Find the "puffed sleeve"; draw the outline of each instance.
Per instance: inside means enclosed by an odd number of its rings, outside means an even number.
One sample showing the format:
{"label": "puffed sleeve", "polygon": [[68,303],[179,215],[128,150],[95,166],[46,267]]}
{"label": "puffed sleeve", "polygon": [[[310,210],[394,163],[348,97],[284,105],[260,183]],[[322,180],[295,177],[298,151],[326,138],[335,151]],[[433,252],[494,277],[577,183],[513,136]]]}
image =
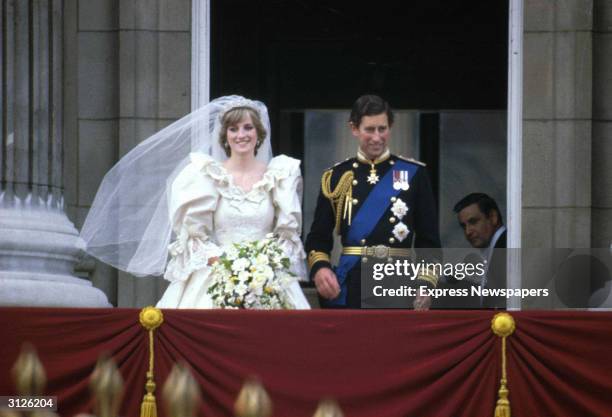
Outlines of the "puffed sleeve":
{"label": "puffed sleeve", "polygon": [[302,227],[301,197],[302,189],[302,179],[300,171],[300,161],[284,155],[279,155],[270,161],[268,171],[276,177],[275,186],[271,189],[275,208],[275,224],[273,232],[279,236],[280,243],[291,262],[291,270],[302,280],[306,280],[305,254],[300,236]]}
{"label": "puffed sleeve", "polygon": [[169,205],[169,213],[176,239],[169,247],[170,258],[164,277],[170,281],[184,281],[195,271],[207,267],[209,257],[220,256],[222,251],[213,239],[213,214],[217,206],[219,195],[214,182],[208,172],[216,162],[211,158],[202,154],[191,154],[191,163],[181,171],[172,184]]}

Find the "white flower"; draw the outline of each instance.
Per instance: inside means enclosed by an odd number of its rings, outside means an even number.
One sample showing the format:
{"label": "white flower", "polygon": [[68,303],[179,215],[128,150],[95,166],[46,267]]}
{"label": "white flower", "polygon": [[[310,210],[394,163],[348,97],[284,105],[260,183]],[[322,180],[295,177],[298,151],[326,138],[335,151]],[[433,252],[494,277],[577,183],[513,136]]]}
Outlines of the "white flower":
{"label": "white flower", "polygon": [[224,267],[221,263],[217,263],[216,266],[219,268],[215,270],[215,273],[219,273],[221,279],[225,280],[230,278],[232,275],[232,271],[229,270]]}
{"label": "white flower", "polygon": [[247,269],[250,265],[249,259],[239,258],[233,262],[232,267],[232,271],[236,273],[243,270]]}
{"label": "white flower", "polygon": [[250,286],[251,292],[249,292],[257,296],[262,296],[263,294],[263,284],[256,286],[252,285],[254,284],[252,282]]}
{"label": "white flower", "polygon": [[266,266],[253,272],[253,279],[252,283],[253,283],[258,286],[263,286],[266,282],[268,280],[273,278],[274,277],[274,273],[272,269],[271,268]]}
{"label": "white flower", "polygon": [[408,228],[403,222],[398,222],[393,229],[393,234],[398,241],[401,242],[407,237],[410,232]]}
{"label": "white flower", "polygon": [[263,265],[268,265],[269,261],[268,256],[262,253],[259,253],[255,259],[254,264],[258,266]]}
{"label": "white flower", "polygon": [[253,305],[257,300],[257,298],[255,294],[254,293],[250,293],[248,294],[247,294],[244,300],[246,304]]}
{"label": "white flower", "polygon": [[261,272],[267,280],[268,279],[273,279],[274,277],[274,272],[272,268],[268,265],[258,266],[258,272]]}
{"label": "white flower", "polygon": [[247,271],[240,271],[238,274],[238,279],[239,279],[241,283],[245,283],[250,277],[250,273]]}
{"label": "white flower", "polygon": [[273,264],[279,266],[282,264],[283,257],[285,257],[280,253],[278,253],[273,255],[272,260]]}
{"label": "white flower", "polygon": [[225,281],[224,291],[228,293],[230,293],[234,291],[235,287],[235,285],[232,279]]}
{"label": "white flower", "polygon": [[228,260],[233,261],[237,259],[239,255],[239,253],[237,249],[232,245],[227,249],[226,254],[225,254]]}
{"label": "white flower", "polygon": [[286,289],[295,279],[294,275],[283,267],[283,262],[288,262],[277,238],[272,235],[267,235],[266,238],[258,241],[242,242],[231,247],[220,257],[221,262],[216,263],[212,268],[211,277],[211,284],[207,292],[211,295],[215,306],[226,308],[254,308],[258,309],[295,308],[287,298]]}
{"label": "white flower", "polygon": [[401,220],[405,215],[408,211],[409,209],[404,201],[399,198],[398,197],[392,206],[391,210],[394,215],[395,216],[399,219]]}
{"label": "white flower", "polygon": [[238,295],[242,297],[246,294],[248,290],[248,286],[243,282],[240,282],[237,286],[236,284],[235,290]]}

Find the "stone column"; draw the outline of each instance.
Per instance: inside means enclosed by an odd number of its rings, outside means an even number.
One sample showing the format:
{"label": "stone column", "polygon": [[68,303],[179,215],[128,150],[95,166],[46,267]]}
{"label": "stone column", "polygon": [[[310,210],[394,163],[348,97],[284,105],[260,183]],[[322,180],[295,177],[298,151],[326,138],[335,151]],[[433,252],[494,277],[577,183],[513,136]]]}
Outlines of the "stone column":
{"label": "stone column", "polygon": [[593,132],[592,155],[593,159],[592,172],[593,181],[592,186],[593,207],[592,212],[592,234],[591,238],[592,248],[612,247],[612,0],[594,0],[593,43]]}
{"label": "stone column", "polygon": [[[146,138],[190,112],[190,103],[191,35],[190,30],[191,0],[131,0],[119,2],[119,113],[120,117],[119,130],[119,152],[121,157]],[[140,307],[156,303],[167,286],[167,281],[160,279],[140,279],[120,271],[118,275],[118,290],[117,307]]]}
{"label": "stone column", "polygon": [[525,5],[524,67],[523,198],[523,247],[556,248],[590,247],[591,168],[592,28],[592,1],[584,0],[563,1],[541,0],[529,0]]}
{"label": "stone column", "polygon": [[[571,248],[588,248],[591,242],[591,145],[592,109],[592,48],[593,0],[556,1],[552,0],[529,0],[525,2],[523,116],[523,169],[522,248],[539,248],[528,253],[538,255],[533,259],[523,256],[523,287],[536,288],[550,287],[554,296],[554,279],[565,256],[571,253]],[[527,298],[523,301],[523,308],[530,308],[534,302],[540,307],[554,308],[565,306],[550,297],[545,299]],[[564,252],[557,248],[568,248]],[[551,302],[547,306],[541,302]]]}
{"label": "stone column", "polygon": [[106,296],[87,281],[74,276],[73,271],[82,247],[77,231],[64,212],[63,188],[62,57],[63,0],[4,0],[0,6],[4,29],[0,35],[2,77],[1,90],[2,101],[0,127],[2,141],[0,145],[0,305],[43,306],[109,306]]}

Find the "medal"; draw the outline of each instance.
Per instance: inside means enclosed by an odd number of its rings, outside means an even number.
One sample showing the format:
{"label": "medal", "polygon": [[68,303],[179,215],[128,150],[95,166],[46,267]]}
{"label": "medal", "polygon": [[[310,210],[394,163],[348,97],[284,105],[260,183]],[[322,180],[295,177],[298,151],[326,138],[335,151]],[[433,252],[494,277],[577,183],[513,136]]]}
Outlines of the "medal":
{"label": "medal", "polygon": [[368,183],[373,185],[377,183],[379,181],[379,177],[377,174],[375,166],[372,163],[371,167],[370,174],[367,178]]}
{"label": "medal", "polygon": [[409,188],[408,175],[408,171],[402,170],[394,170],[393,173],[393,189],[407,191]]}
{"label": "medal", "polygon": [[[357,160],[365,164],[369,164],[371,168],[369,174],[366,178],[368,184],[373,185],[377,184],[380,180],[379,176],[376,169],[376,164],[380,163],[389,159],[390,153],[387,148],[383,153],[383,154],[374,160],[369,159],[361,150],[358,150],[357,156]],[[355,166],[359,164],[355,163],[354,167],[354,168],[358,168]]]}

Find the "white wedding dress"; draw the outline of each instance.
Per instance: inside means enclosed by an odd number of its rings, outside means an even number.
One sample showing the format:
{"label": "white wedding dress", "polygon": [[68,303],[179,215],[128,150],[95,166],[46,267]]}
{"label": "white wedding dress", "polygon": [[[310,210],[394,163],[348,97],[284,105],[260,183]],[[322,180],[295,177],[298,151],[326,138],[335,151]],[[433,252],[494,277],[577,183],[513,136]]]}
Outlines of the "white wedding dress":
{"label": "white wedding dress", "polygon": [[[170,258],[164,277],[171,283],[156,306],[160,308],[214,308],[212,300],[207,291],[211,283],[210,268],[207,264],[210,257],[220,256],[227,246],[237,242],[260,240],[271,232],[276,234],[285,253],[291,262],[291,269],[301,280],[305,278],[304,250],[300,239],[301,223],[301,203],[299,195],[301,191],[300,161],[283,155],[272,158],[262,179],[256,183],[250,191],[244,191],[233,183],[232,177],[220,163],[207,155],[193,152],[190,156],[190,164],[185,167],[173,182],[169,204],[171,220],[176,239],[169,247]],[[298,283],[293,281],[289,289],[289,297],[296,309],[310,309],[309,305]]]}

